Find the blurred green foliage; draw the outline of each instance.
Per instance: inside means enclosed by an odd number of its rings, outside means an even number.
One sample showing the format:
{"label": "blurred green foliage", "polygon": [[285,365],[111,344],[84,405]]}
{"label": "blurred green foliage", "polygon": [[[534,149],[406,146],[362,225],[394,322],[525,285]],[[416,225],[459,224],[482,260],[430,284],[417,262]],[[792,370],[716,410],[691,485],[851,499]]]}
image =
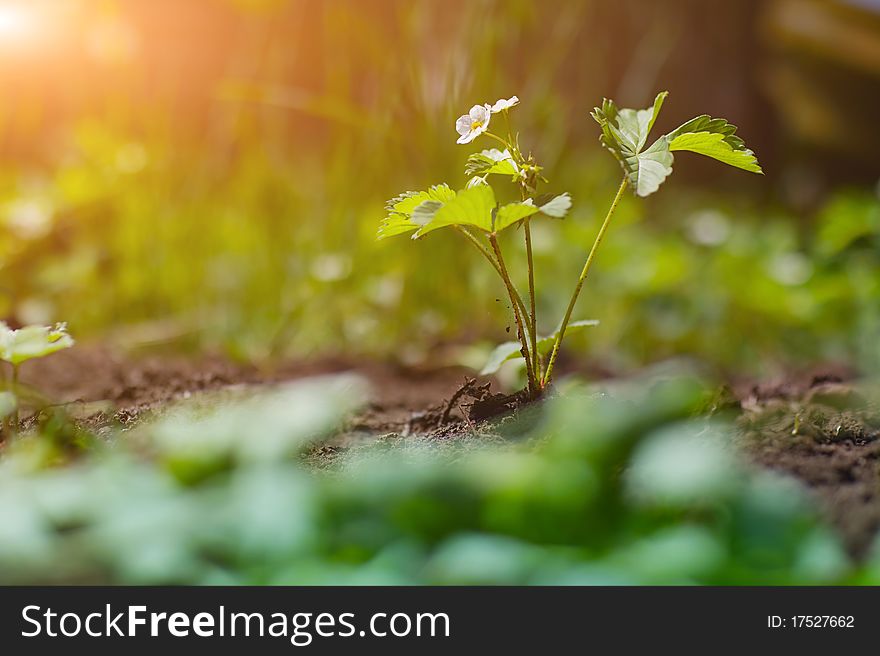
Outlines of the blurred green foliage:
{"label": "blurred green foliage", "polygon": [[366,440],[323,470],[300,458],[320,438],[337,431],[364,391],[358,379],[343,377],[303,382],[215,410],[185,406],[123,438],[95,443],[72,463],[57,468],[59,446],[47,437],[22,437],[9,446],[0,466],[0,513],[5,537],[0,543],[0,583],[394,584],[815,584],[880,582],[880,551],[859,566],[851,562],[834,536],[816,517],[814,505],[795,481],[743,467],[730,447],[729,428],[722,422],[695,416],[706,395],[698,380],[686,377],[658,377],[597,390],[573,384],[526,428],[513,429],[507,440],[466,439],[445,442]]}
{"label": "blurred green foliage", "polygon": [[[692,114],[687,99],[707,93],[705,86],[685,78],[662,78],[664,56],[685,44],[714,56],[698,30],[670,29],[686,12],[686,1],[613,12],[602,3],[583,0],[561,4],[557,12],[540,12],[534,2],[207,2],[210,16],[231,15],[234,27],[213,28],[218,37],[183,45],[179,36],[148,38],[168,11],[180,11],[181,24],[200,25],[179,3],[100,3],[115,37],[145,29],[143,39],[130,38],[116,58],[87,66],[89,104],[53,124],[52,103],[23,91],[18,113],[0,126],[10,143],[23,138],[39,145],[37,155],[0,161],[0,315],[21,324],[66,320],[79,337],[112,333],[127,340],[222,348],[234,356],[261,359],[342,351],[412,359],[483,361],[491,346],[505,338],[503,292],[483,263],[449,234],[410,247],[374,242],[384,200],[400,188],[417,188],[422,180],[444,180],[461,187],[466,153],[455,144],[454,118],[474,103],[517,93],[524,149],[541,145],[537,157],[550,170],[559,189],[572,190],[573,212],[564,222],[534,227],[542,334],[553,329],[618,180],[587,111],[605,95],[620,93],[622,102],[641,106],[662,86],[674,90],[666,115],[671,127]],[[838,192],[817,213],[799,215],[766,201],[772,195],[759,181],[739,182],[721,172],[710,181],[715,193],[686,186],[684,175],[643,206],[626,199],[582,298],[577,314],[603,322],[567,347],[611,370],[687,353],[725,368],[764,374],[778,365],[840,359],[848,362],[877,363],[878,197],[867,190]],[[206,51],[220,44],[226,57],[218,73],[197,78],[190,68],[209,68],[188,46]],[[730,116],[734,122],[752,113],[733,102],[743,93],[696,108]],[[737,65],[713,58],[713,69],[724,72],[725,89],[740,89]],[[518,238],[504,241],[521,287],[525,269]],[[721,25],[742,25],[747,4],[727,3]],[[625,34],[639,43],[630,58],[618,53],[614,34]],[[480,358],[436,345],[475,342]],[[87,102],[65,87],[66,106]]]}

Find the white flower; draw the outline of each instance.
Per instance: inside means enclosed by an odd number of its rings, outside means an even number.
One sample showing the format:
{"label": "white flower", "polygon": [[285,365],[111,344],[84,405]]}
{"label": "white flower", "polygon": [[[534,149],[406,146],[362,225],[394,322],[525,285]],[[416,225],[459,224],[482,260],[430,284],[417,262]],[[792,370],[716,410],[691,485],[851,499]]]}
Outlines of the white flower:
{"label": "white flower", "polygon": [[456,129],[460,136],[456,143],[461,144],[465,144],[471,142],[478,136],[487,130],[490,122],[491,116],[490,105],[474,105],[470,110],[468,114],[463,115],[456,120]]}
{"label": "white flower", "polygon": [[517,96],[513,96],[508,99],[500,99],[491,106],[490,110],[492,114],[498,113],[502,111],[507,110],[515,106],[520,102]]}

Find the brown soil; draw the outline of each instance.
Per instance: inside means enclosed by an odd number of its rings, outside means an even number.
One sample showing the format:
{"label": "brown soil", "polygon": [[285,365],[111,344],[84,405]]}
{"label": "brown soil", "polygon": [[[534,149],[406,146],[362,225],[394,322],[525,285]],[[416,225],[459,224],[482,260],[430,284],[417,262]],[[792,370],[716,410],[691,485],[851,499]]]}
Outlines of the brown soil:
{"label": "brown soil", "polygon": [[[357,420],[363,428],[377,433],[399,431],[444,399],[450,398],[466,381],[467,370],[453,367],[429,370],[351,358],[327,358],[311,361],[289,362],[272,369],[259,369],[253,366],[233,363],[223,357],[203,357],[196,359],[163,355],[132,359],[112,350],[96,346],[79,346],[44,359],[30,362],[22,367],[21,380],[23,386],[36,390],[54,407],[60,407],[92,428],[113,424],[126,425],[159,411],[169,403],[188,398],[196,393],[230,389],[242,389],[312,376],[353,371],[369,381],[371,391],[368,405]],[[447,420],[463,418],[456,404]],[[24,411],[25,423],[36,421]]]}
{"label": "brown soil", "polygon": [[741,396],[742,413],[737,420],[745,453],[752,462],[791,475],[805,483],[815,493],[824,514],[837,529],[852,554],[858,557],[865,555],[880,530],[880,407],[871,390],[861,390],[857,385],[845,384],[835,376],[823,376],[801,383],[787,383],[755,387]]}

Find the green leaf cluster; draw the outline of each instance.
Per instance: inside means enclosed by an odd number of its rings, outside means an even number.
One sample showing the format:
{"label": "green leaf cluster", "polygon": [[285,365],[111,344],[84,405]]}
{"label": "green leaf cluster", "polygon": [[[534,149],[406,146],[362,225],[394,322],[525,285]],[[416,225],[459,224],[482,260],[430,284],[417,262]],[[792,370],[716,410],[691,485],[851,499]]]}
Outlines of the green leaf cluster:
{"label": "green leaf cluster", "polygon": [[707,156],[734,167],[755,173],[763,173],[755,155],[736,134],[737,127],[722,119],[703,115],[693,118],[671,132],[660,137],[646,148],[649,135],[669,92],[658,93],[652,106],[646,109],[638,110],[626,108],[620,109],[612,100],[604,99],[601,107],[595,107],[592,116],[602,129],[601,142],[620,162],[630,186],[637,195],[644,197],[654,193],[672,172],[675,151],[690,151]]}
{"label": "green leaf cluster", "polygon": [[509,175],[514,181],[521,176],[521,172],[512,155],[508,149],[501,151],[497,149],[491,149],[470,155],[465,168],[465,174],[469,176],[484,176],[492,174],[505,175]]}
{"label": "green leaf cluster", "polygon": [[380,226],[378,234],[379,239],[410,233],[414,233],[412,238],[419,238],[438,229],[451,226],[472,227],[489,234],[495,234],[533,215],[540,214],[554,218],[563,218],[568,212],[572,204],[570,194],[545,195],[523,201],[499,205],[492,187],[486,184],[480,184],[455,192],[443,183],[421,192],[406,192],[386,202],[387,215]]}

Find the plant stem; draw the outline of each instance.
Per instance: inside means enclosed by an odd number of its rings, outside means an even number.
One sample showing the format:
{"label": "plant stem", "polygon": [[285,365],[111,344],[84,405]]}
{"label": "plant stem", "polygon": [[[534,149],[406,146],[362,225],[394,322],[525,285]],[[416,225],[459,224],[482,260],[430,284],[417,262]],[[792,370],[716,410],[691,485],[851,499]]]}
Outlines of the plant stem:
{"label": "plant stem", "polygon": [[[531,349],[533,360],[534,377],[541,384],[541,372],[537,347],[537,328],[536,299],[534,275],[534,265],[530,225],[530,218],[526,217],[523,222],[524,234],[527,257],[528,280],[530,307],[530,319]],[[528,195],[528,180],[520,182],[521,200],[525,201]],[[521,156],[517,151],[520,166],[524,165]],[[543,384],[538,386],[543,389]]]}
{"label": "plant stem", "polygon": [[528,277],[530,308],[530,323],[531,351],[533,359],[533,366],[534,376],[538,383],[541,374],[538,363],[537,340],[537,333],[536,300],[534,276],[534,267],[529,220],[527,217],[524,221],[524,231],[527,255]]}
{"label": "plant stem", "polygon": [[547,367],[546,371],[542,379],[542,385],[546,385],[551,379],[555,362],[558,356],[559,349],[575,305],[598,248],[601,243],[608,228],[612,217],[622,197],[627,184],[627,178],[624,177],[599,231],[585,263],[559,329]]}
{"label": "plant stem", "polygon": [[[543,390],[544,385],[541,375],[541,359],[537,347],[537,321],[536,298],[533,251],[530,227],[530,218],[526,217],[524,221],[524,233],[527,257],[529,293],[530,297],[532,350],[534,362],[535,377],[539,385],[539,389]],[[538,182],[533,174],[520,181],[521,197],[524,203],[530,193],[536,193]],[[526,163],[517,147],[514,149],[519,162],[519,167],[524,167]]]}
{"label": "plant stem", "polygon": [[494,139],[500,143],[505,146],[506,150],[510,148],[510,144],[501,137],[491,132],[487,131],[482,133],[489,137]]}
{"label": "plant stem", "polygon": [[[1,361],[0,364],[0,391],[4,392],[7,391],[6,372],[5,367]],[[5,435],[8,425],[8,419],[5,417],[0,418],[0,443]]]}
{"label": "plant stem", "polygon": [[12,364],[12,392],[15,397],[15,406],[12,415],[12,423],[10,432],[11,436],[15,436],[17,434],[19,425],[19,406],[18,402],[19,396],[18,388],[19,374],[19,364]]}
{"label": "plant stem", "polygon": [[514,307],[514,316],[516,321],[523,354],[527,369],[529,389],[531,395],[536,396],[539,390],[533,365],[530,355],[528,336],[524,328],[524,321],[516,302],[515,298],[517,294],[509,277],[499,245],[495,234],[490,234],[489,239],[493,249],[512,304]]}
{"label": "plant stem", "polygon": [[[460,226],[452,226],[456,229],[472,243],[490,263],[506,285],[507,282],[501,268],[495,258],[485,245],[475,236],[468,230]],[[526,309],[523,299],[514,286],[515,298],[516,307],[525,315]]]}

